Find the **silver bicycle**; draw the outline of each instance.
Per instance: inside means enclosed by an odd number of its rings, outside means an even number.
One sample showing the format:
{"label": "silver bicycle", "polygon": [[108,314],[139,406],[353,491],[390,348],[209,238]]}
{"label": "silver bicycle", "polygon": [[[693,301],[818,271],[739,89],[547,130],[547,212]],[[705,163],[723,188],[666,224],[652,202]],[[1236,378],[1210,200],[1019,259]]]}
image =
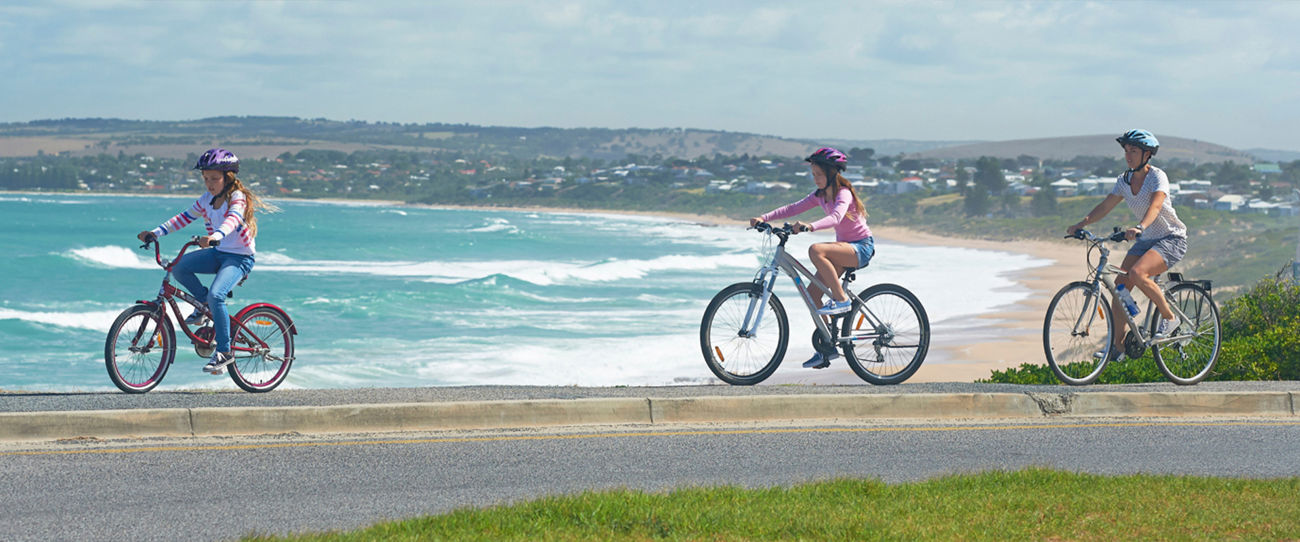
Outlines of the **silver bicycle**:
{"label": "silver bicycle", "polygon": [[704,313],[700,333],[702,353],[709,368],[719,379],[734,385],[753,385],[769,377],[783,360],[790,334],[786,311],[772,290],[781,271],[793,280],[816,327],[812,339],[815,350],[824,354],[840,351],[855,373],[868,382],[879,385],[899,384],[909,378],[920,367],[927,353],[930,337],[928,317],[922,305],[910,291],[896,284],[876,284],[854,295],[848,287],[855,277],[853,270],[846,270],[841,282],[853,305],[849,312],[831,317],[818,316],[808,288],[815,287],[829,296],[829,289],[785,250],[786,241],[795,233],[789,223],[780,228],[761,222],[754,229],[766,234],[768,243],[774,237],[779,239],[769,263],[760,269],[753,280],[730,285],[714,296]]}
{"label": "silver bicycle", "polygon": [[[1046,357],[1052,370],[1061,381],[1071,385],[1085,385],[1094,382],[1108,363],[1113,345],[1112,334],[1120,330],[1112,327],[1110,299],[1117,295],[1114,277],[1126,272],[1108,262],[1110,251],[1106,242],[1124,242],[1124,233],[1117,228],[1113,234],[1103,239],[1083,229],[1068,237],[1089,242],[1089,262],[1093,250],[1097,250],[1100,257],[1088,280],[1072,282],[1060,290],[1049,304],[1044,323],[1043,338]],[[1159,369],[1173,384],[1195,385],[1209,374],[1217,360],[1221,339],[1221,327],[1217,308],[1210,294],[1210,280],[1185,280],[1180,273],[1168,273],[1170,288],[1161,287],[1172,311],[1182,319],[1182,324],[1166,338],[1153,337],[1160,314],[1149,299],[1140,320],[1122,310],[1128,330],[1124,340],[1124,354],[1129,358],[1140,358],[1149,347]]]}

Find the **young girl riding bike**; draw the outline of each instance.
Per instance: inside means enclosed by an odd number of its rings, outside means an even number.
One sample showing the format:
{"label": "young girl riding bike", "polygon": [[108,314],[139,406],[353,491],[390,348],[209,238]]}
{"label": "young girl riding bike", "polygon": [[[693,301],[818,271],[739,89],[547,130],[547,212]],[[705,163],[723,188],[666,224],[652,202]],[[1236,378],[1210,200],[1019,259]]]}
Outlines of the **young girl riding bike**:
{"label": "young girl riding bike", "polygon": [[[191,207],[149,231],[141,231],[137,237],[145,243],[179,230],[199,218],[203,218],[207,235],[198,238],[199,247],[206,249],[215,244],[216,248],[188,253],[174,266],[173,275],[194,297],[205,301],[212,318],[216,345],[215,351],[203,371],[214,375],[221,374],[232,361],[230,338],[230,320],[225,301],[233,287],[247,276],[254,266],[255,238],[257,231],[256,208],[273,210],[245,186],[236,176],[239,169],[239,159],[232,153],[219,147],[205,151],[193,168],[200,170],[207,189]],[[207,319],[200,306],[185,320],[188,325],[202,325]],[[197,273],[216,274],[209,288],[205,288],[196,276]]]}
{"label": "young girl riding bike", "polygon": [[[1152,279],[1172,267],[1184,257],[1187,249],[1187,228],[1179,219],[1169,198],[1169,181],[1165,172],[1148,163],[1158,150],[1159,142],[1152,133],[1140,129],[1127,132],[1115,140],[1124,148],[1127,171],[1118,177],[1111,193],[1079,222],[1066,228],[1069,235],[1089,224],[1101,221],[1119,202],[1125,202],[1138,223],[1126,230],[1126,240],[1135,241],[1120,266],[1126,273],[1116,279],[1116,283],[1131,290],[1136,287],[1152,300],[1162,316],[1154,335],[1162,338],[1173,333],[1181,323],[1170,308],[1159,287]],[[1115,343],[1110,355],[1110,361],[1123,360],[1123,335],[1118,328],[1113,335]],[[1123,322],[1121,300],[1112,301],[1112,323]]]}
{"label": "young girl riding bike", "polygon": [[[846,169],[847,158],[842,152],[830,147],[822,147],[804,160],[810,163],[810,171],[817,188],[803,199],[750,219],[750,226],[798,215],[819,205],[827,216],[811,223],[794,222],[794,231],[815,231],[834,228],[837,241],[816,243],[809,247],[809,257],[816,270],[815,278],[830,289],[831,298],[817,313],[823,315],[835,315],[847,312],[853,307],[839,281],[839,276],[847,269],[858,269],[867,265],[875,253],[873,236],[866,222],[867,213],[850,182],[840,173]],[[837,354],[824,355],[818,352],[802,365],[806,368],[824,369]],[[822,291],[816,287],[809,290],[815,305],[821,303]]]}

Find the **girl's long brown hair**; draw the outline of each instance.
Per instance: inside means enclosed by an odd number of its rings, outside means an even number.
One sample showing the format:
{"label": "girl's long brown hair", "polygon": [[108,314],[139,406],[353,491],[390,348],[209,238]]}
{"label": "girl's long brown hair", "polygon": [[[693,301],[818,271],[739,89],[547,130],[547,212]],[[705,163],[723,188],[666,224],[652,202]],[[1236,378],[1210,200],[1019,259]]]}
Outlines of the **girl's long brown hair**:
{"label": "girl's long brown hair", "polygon": [[862,217],[864,220],[869,216],[864,205],[849,180],[833,168],[829,168],[821,164],[818,164],[826,174],[829,181],[833,179],[833,183],[828,181],[826,188],[818,189],[817,194],[821,198],[828,203],[833,202],[834,197],[840,188],[848,188],[853,198],[854,207],[851,212],[855,210],[858,216]]}
{"label": "girl's long brown hair", "polygon": [[254,211],[261,209],[270,214],[281,210],[276,206],[267,202],[256,195],[239,180],[234,172],[225,171],[225,186],[217,199],[228,200],[230,194],[236,190],[242,192],[246,199],[246,205],[243,216],[244,223],[251,238],[257,235],[257,220]]}

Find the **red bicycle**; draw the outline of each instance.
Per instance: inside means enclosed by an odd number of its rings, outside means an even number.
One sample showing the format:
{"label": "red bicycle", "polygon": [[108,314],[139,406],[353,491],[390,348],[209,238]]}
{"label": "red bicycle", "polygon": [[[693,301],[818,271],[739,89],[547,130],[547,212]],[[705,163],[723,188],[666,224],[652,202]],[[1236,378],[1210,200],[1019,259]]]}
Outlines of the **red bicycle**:
{"label": "red bicycle", "polygon": [[[215,350],[214,333],[206,304],[171,283],[172,269],[189,248],[198,244],[196,236],[182,246],[175,259],[168,261],[162,258],[157,240],[148,241],[140,248],[147,249],[153,243],[156,261],[166,272],[157,299],[139,300],[116,318],[109,331],[105,347],[106,369],[115,385],[126,393],[145,393],[158,386],[175,358],[177,342],[174,322],[178,323],[200,357],[209,358]],[[226,367],[232,380],[245,391],[257,393],[273,390],[286,378],[294,359],[294,338],[296,326],[284,310],[270,303],[252,303],[230,316],[231,352],[236,361]],[[203,310],[210,323],[192,332],[177,304],[177,298]]]}

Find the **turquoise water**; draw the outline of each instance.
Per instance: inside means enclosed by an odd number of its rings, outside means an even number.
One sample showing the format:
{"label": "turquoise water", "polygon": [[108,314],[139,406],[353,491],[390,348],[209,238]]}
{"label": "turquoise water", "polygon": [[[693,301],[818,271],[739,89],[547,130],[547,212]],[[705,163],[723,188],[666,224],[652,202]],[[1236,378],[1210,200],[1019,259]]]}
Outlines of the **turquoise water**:
{"label": "turquoise water", "polygon": [[[711,296],[727,284],[750,279],[757,268],[761,236],[740,226],[716,227],[672,219],[621,215],[419,208],[404,206],[277,201],[284,212],[259,216],[257,267],[230,303],[233,310],[259,300],[281,305],[298,324],[297,359],[284,387],[323,388],[505,384],[606,386],[716,383],[702,361],[698,344],[699,319]],[[133,236],[189,206],[189,198],[0,194],[0,305],[0,390],[114,390],[102,364],[106,330],[118,313],[139,299],[153,299],[163,274]],[[1006,273],[1044,263],[1012,253],[880,243],[876,260],[858,283],[899,282],[914,290],[926,305],[937,333],[974,315],[1024,298]],[[201,373],[202,359],[184,347],[160,388],[236,389],[230,379]],[[812,324],[802,315],[792,286],[776,290],[792,313],[791,359],[812,353],[800,339],[811,335]],[[202,229],[199,224],[162,239],[165,256]],[[803,259],[808,243],[829,237],[803,235],[791,241],[791,250]]]}

